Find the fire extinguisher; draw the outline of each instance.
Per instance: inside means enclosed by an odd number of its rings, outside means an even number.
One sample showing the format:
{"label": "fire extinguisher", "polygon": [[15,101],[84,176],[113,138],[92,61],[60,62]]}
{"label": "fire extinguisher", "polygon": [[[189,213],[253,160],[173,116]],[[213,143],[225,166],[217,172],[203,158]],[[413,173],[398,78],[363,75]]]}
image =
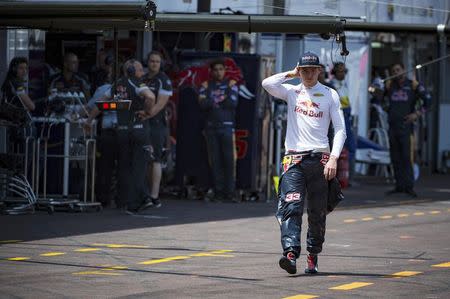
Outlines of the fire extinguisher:
{"label": "fire extinguisher", "polygon": [[340,183],[341,187],[341,188],[345,188],[349,186],[349,154],[348,149],[344,147],[341,152],[337,165],[337,177]]}

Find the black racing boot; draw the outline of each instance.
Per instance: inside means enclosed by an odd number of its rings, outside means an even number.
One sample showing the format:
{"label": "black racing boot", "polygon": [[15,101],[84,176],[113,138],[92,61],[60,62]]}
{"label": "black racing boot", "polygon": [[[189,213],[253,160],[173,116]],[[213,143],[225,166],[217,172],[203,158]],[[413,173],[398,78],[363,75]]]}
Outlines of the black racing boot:
{"label": "black racing boot", "polygon": [[294,274],[297,272],[296,265],[296,257],[294,253],[292,252],[288,252],[286,256],[282,256],[279,261],[279,266],[290,274]]}
{"label": "black racing boot", "polygon": [[316,274],[318,271],[318,257],[317,255],[309,254],[307,256],[307,268],[305,269],[305,273],[308,274]]}

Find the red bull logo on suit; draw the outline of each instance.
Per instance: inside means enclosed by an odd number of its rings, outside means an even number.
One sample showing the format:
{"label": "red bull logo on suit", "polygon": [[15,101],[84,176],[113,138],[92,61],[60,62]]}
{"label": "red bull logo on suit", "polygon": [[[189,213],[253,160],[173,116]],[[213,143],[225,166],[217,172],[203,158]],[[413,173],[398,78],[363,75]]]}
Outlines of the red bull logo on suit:
{"label": "red bull logo on suit", "polygon": [[316,111],[314,108],[320,109],[320,104],[314,102],[310,100],[298,100],[294,110],[296,113],[300,113],[306,116],[313,117],[322,118],[323,116],[323,112],[321,111]]}

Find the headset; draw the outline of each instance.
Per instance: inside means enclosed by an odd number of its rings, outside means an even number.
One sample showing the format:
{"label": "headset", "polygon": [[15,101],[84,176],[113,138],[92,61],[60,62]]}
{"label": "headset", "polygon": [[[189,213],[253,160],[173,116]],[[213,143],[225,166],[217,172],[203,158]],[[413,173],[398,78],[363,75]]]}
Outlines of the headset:
{"label": "headset", "polygon": [[336,74],[336,68],[342,65],[343,67],[344,65],[345,72],[346,75],[348,71],[348,70],[345,66],[346,65],[342,62],[336,62],[336,64],[335,62],[331,71],[331,74],[334,75]]}
{"label": "headset", "polygon": [[156,50],[152,50],[152,51],[148,53],[146,63],[147,61],[147,68],[148,66],[148,62],[151,55],[157,55],[159,56],[161,61],[160,64],[160,70],[163,70],[165,66],[165,61],[163,56],[162,53]]}

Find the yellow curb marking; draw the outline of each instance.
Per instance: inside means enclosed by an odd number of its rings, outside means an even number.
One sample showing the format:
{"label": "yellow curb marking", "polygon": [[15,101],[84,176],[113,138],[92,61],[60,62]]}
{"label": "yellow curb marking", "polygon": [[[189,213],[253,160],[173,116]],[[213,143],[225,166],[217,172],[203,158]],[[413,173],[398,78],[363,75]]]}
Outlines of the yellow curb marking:
{"label": "yellow curb marking", "polygon": [[407,217],[410,215],[406,213],[400,213],[402,214],[397,214],[397,217],[401,218],[406,217]]}
{"label": "yellow curb marking", "polygon": [[370,221],[375,219],[372,217],[365,217],[360,220],[365,221]]}
{"label": "yellow curb marking", "polygon": [[150,260],[142,262],[141,262],[138,264],[148,265],[161,263],[173,261],[178,260],[183,260],[191,258],[190,256],[173,256],[175,257],[171,257],[159,259]]}
{"label": "yellow curb marking", "polygon": [[99,271],[83,271],[85,272],[81,272],[71,273],[74,275],[100,275],[115,276],[119,276],[124,274],[120,273],[111,272]]}
{"label": "yellow curb marking", "polygon": [[390,219],[394,217],[390,215],[383,215],[385,216],[381,216],[378,218],[383,219]]}
{"label": "yellow curb marking", "polygon": [[100,249],[98,248],[80,248],[82,249],[77,249],[73,251],[80,252],[87,252],[100,251]]}
{"label": "yellow curb marking", "polygon": [[0,240],[0,244],[16,243],[21,242],[23,241],[21,240]]}
{"label": "yellow curb marking", "polygon": [[389,275],[389,277],[399,278],[404,277],[414,276],[415,275],[420,274],[423,272],[411,271],[401,271],[403,272],[399,272]]}
{"label": "yellow curb marking", "polygon": [[40,256],[44,256],[48,257],[55,256],[64,255],[67,253],[61,252],[50,252],[46,253],[40,254]]}
{"label": "yellow curb marking", "polygon": [[107,244],[99,243],[95,243],[91,245],[94,246],[100,247],[117,248],[131,248],[146,249],[150,248],[149,246],[137,245],[119,244]]}
{"label": "yellow curb marking", "polygon": [[334,290],[350,290],[367,286],[371,285],[374,283],[362,282],[353,282],[355,283],[351,283],[338,286],[329,288],[329,289]]}
{"label": "yellow curb marking", "polygon": [[425,214],[424,212],[416,212],[412,214],[416,216],[421,216]]}
{"label": "yellow curb marking", "polygon": [[344,223],[353,223],[357,221],[356,219],[346,219],[345,218]]}
{"label": "yellow curb marking", "polygon": [[313,295],[299,294],[301,295],[297,295],[288,297],[281,298],[284,299],[307,299],[318,298],[318,296]]}
{"label": "yellow curb marking", "polygon": [[438,267],[443,268],[450,267],[450,262],[445,262],[447,263],[444,263],[432,265],[432,267]]}
{"label": "yellow curb marking", "polygon": [[19,261],[28,260],[31,258],[29,257],[15,257],[11,258],[7,258],[7,260],[12,261]]}
{"label": "yellow curb marking", "polygon": [[434,210],[436,211],[431,211],[428,213],[433,214],[440,214],[441,212],[442,211]]}

